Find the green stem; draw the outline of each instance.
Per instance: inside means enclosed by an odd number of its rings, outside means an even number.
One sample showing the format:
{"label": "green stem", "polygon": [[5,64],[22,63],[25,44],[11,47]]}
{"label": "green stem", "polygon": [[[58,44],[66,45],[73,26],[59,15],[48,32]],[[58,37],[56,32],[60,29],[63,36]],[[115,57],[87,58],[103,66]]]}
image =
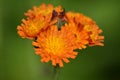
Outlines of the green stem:
{"label": "green stem", "polygon": [[56,65],[53,69],[53,80],[59,80],[59,73],[60,69],[59,65]]}

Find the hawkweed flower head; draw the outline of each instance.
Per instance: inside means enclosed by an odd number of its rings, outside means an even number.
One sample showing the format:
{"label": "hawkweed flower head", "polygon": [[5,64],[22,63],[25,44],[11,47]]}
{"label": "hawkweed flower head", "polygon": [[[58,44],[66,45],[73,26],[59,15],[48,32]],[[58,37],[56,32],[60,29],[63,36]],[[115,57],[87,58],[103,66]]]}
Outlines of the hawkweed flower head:
{"label": "hawkweed flower head", "polygon": [[35,47],[36,54],[41,56],[41,62],[45,62],[52,61],[52,65],[55,66],[56,66],[57,63],[61,68],[63,65],[63,61],[67,63],[69,62],[68,58],[73,58],[74,60],[75,56],[76,58],[77,52],[72,51],[76,49],[74,42],[75,42],[75,38],[73,34],[67,29],[65,28],[67,27],[62,27],[60,31],[59,31],[57,26],[51,26],[49,29],[41,33],[35,42],[33,42],[33,46],[37,47],[36,49]]}
{"label": "hawkweed flower head", "polygon": [[66,14],[66,18],[69,23],[70,26],[71,24],[70,28],[72,32],[73,30],[73,32],[76,36],[77,44],[78,42],[78,47],[79,49],[86,48],[86,45],[93,46],[97,45],[102,46],[104,46],[103,41],[104,43],[104,36],[101,36],[102,30],[103,29],[99,29],[99,28],[95,22],[95,21],[88,17],[80,13],[69,12],[67,13]]}
{"label": "hawkweed flower head", "polygon": [[51,61],[52,65],[55,66],[63,67],[64,66],[63,62],[68,63],[70,58],[75,59],[77,56],[78,52],[74,51],[77,49],[81,49],[79,50],[85,49],[89,46],[104,46],[103,41],[104,43],[104,36],[101,35],[102,31],[102,29],[100,29],[94,20],[89,17],[85,16],[84,14],[72,12],[73,11],[67,12],[60,6],[55,7],[51,4],[45,5],[47,4],[42,4],[38,7],[34,6],[33,9],[29,10],[25,13],[26,19],[22,19],[22,24],[17,27],[18,33],[22,38],[32,39],[32,44],[34,47],[35,53],[41,57],[40,61],[43,62],[47,62]]}
{"label": "hawkweed flower head", "polygon": [[18,28],[18,33],[21,37],[26,38],[33,39],[34,38],[43,30],[49,25],[48,23],[49,21],[42,16],[37,17],[39,18],[29,19],[25,20],[24,18],[22,21],[23,23],[19,26],[18,26],[17,30]]}

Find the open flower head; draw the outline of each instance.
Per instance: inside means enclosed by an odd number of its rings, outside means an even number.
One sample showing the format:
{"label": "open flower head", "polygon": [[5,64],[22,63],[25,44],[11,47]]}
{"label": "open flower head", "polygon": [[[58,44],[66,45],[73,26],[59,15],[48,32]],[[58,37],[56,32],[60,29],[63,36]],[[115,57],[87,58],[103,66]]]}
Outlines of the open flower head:
{"label": "open flower head", "polygon": [[75,40],[75,39],[74,35],[65,28],[67,27],[63,27],[60,32],[57,27],[58,26],[51,26],[51,28],[46,32],[41,33],[37,39],[36,42],[33,42],[33,46],[35,46],[38,48],[35,48],[36,54],[40,55],[41,57],[41,62],[45,62],[52,61],[52,65],[55,66],[58,64],[61,68],[63,65],[63,61],[67,63],[69,62],[68,58],[70,58],[74,59],[76,57],[77,53],[77,52],[72,51],[77,48],[75,46],[74,44]]}
{"label": "open flower head", "polygon": [[[82,14],[78,13],[75,13],[69,12],[67,13],[66,14],[66,18],[68,22],[71,23],[72,23],[72,25],[70,24],[71,26],[72,31],[74,31],[76,35],[78,43],[82,43],[86,44],[87,46],[87,44],[91,46],[100,45],[98,46],[102,46],[105,44],[101,43],[104,41],[104,36],[100,36],[100,35],[102,32],[101,28],[100,30],[99,28],[96,24],[95,21],[88,17]],[[86,46],[84,45],[80,45],[84,47],[79,47],[82,48],[86,48]],[[80,46],[79,44],[77,45]]]}
{"label": "open flower head", "polygon": [[50,21],[53,16],[53,13],[55,10],[56,14],[55,13],[56,16],[59,15],[63,10],[61,6],[54,7],[52,4],[45,5],[47,4],[42,3],[44,4],[42,4],[39,6],[38,7],[34,6],[32,10],[28,10],[28,12],[24,14],[28,17],[27,18],[33,19],[36,18],[40,16],[44,16],[46,18]]}
{"label": "open flower head", "polygon": [[36,37],[37,37],[37,36],[41,31],[42,30],[47,29],[45,28],[49,25],[48,20],[43,17],[44,16],[39,16],[38,18],[32,19],[26,19],[28,20],[23,19],[22,21],[23,23],[19,26],[18,26],[17,30],[18,28],[18,33],[21,37],[26,38],[32,39]]}
{"label": "open flower head", "polygon": [[77,48],[82,49],[86,48],[86,47],[88,43],[88,37],[89,37],[87,33],[83,28],[84,28],[85,23],[85,21],[87,25],[88,22],[86,22],[90,20],[91,19],[88,20],[84,18],[87,17],[81,14],[77,13],[68,12],[67,14],[66,12],[66,19],[68,22],[67,27],[69,27],[70,31],[74,33],[72,34],[74,34],[76,38],[76,42]]}

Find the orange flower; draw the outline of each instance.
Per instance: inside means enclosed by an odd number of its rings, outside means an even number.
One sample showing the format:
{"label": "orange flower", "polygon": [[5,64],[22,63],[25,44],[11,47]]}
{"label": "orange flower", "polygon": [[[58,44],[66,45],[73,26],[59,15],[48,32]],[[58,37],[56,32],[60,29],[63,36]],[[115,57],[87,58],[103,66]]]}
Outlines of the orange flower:
{"label": "orange flower", "polygon": [[53,16],[53,11],[56,11],[57,14],[55,15],[60,15],[61,12],[63,12],[63,10],[61,6],[58,6],[54,8],[53,5],[49,4],[47,5],[43,3],[44,4],[42,4],[38,7],[34,6],[33,9],[34,10],[28,10],[28,12],[24,14],[27,16],[27,17],[31,19],[36,18],[42,15],[43,16],[47,18],[48,20],[52,20],[51,19]]}
{"label": "orange flower", "polygon": [[41,57],[41,62],[47,62],[51,60],[52,61],[52,65],[55,66],[58,64],[61,67],[63,67],[63,61],[67,63],[69,62],[68,58],[70,58],[74,59],[76,57],[77,53],[78,52],[74,52],[72,51],[76,49],[74,43],[75,42],[75,38],[73,34],[66,29],[66,27],[61,27],[63,28],[59,31],[57,27],[58,26],[51,26],[51,28],[44,32],[39,35],[36,41],[37,42],[33,42],[33,46],[35,46],[38,48],[35,48],[36,54],[40,55]]}
{"label": "orange flower", "polygon": [[29,18],[32,18],[30,19],[36,18],[42,15],[43,16],[48,18],[49,20],[52,16],[52,12],[54,8],[53,9],[53,5],[49,4],[47,5],[43,3],[44,4],[42,4],[38,7],[34,6],[33,9],[34,10],[28,10],[28,12],[24,14]]}
{"label": "orange flower", "polygon": [[[88,37],[89,37],[86,31],[84,30],[83,29],[84,26],[82,22],[83,22],[84,18],[83,19],[84,16],[78,13],[75,13],[70,12],[66,13],[66,18],[68,25],[67,25],[71,31],[72,31],[76,38],[76,42],[77,48],[82,49],[82,48],[86,48],[86,46],[88,43]],[[84,20],[84,22],[85,22],[85,21]],[[87,22],[86,21],[86,23],[87,23]]]}
{"label": "orange flower", "polygon": [[37,36],[40,32],[42,29],[46,29],[46,28],[49,24],[47,23],[50,21],[46,21],[48,20],[43,17],[44,16],[39,16],[39,18],[31,19],[26,19],[28,20],[23,19],[22,21],[23,23],[19,26],[18,26],[17,30],[18,28],[18,33],[21,37],[26,38],[32,39],[36,37],[37,37]]}
{"label": "orange flower", "polygon": [[[94,21],[90,18],[82,14],[69,12],[67,13],[66,14],[66,18],[68,22],[68,23],[72,23],[71,28],[73,29],[71,30],[77,33],[75,33],[78,37],[77,36],[78,43],[84,43],[81,45],[82,46],[84,46],[79,48],[81,49],[82,48],[86,48],[86,46],[84,45],[89,44],[91,46],[97,45],[101,46],[105,45],[102,43],[104,40],[104,36],[99,36],[100,33],[102,33],[102,30],[100,29],[99,28]],[[77,45],[80,46],[80,45],[80,44]]]}
{"label": "orange flower", "polygon": [[81,26],[88,25],[94,25],[95,23],[92,19],[80,13],[68,12],[66,13],[66,17],[68,21],[69,22],[73,22],[77,24],[78,25],[83,25]]}

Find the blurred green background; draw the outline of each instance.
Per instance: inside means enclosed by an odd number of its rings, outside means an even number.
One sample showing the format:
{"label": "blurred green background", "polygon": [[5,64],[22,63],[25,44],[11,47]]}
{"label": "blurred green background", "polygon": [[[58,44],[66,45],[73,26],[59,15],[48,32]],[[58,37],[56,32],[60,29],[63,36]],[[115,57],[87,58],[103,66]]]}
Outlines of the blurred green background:
{"label": "blurred green background", "polygon": [[120,80],[120,28],[120,0],[0,0],[0,80],[51,80],[50,78],[52,69],[51,64],[42,63],[39,61],[40,57],[36,55],[35,54],[32,46],[30,41],[26,39],[22,39],[17,33],[17,25],[21,24],[21,19],[24,18],[24,12],[36,5],[37,6],[44,2],[45,3],[50,3],[56,6],[58,5],[62,5],[67,11],[69,10],[77,12],[80,12],[94,19],[99,26],[104,31],[103,34],[105,37],[105,46],[103,47],[95,46],[97,47],[88,47],[87,49],[83,50],[80,51],[79,54],[76,59],[70,61],[72,62],[69,63],[64,65],[60,72],[59,80]]}

